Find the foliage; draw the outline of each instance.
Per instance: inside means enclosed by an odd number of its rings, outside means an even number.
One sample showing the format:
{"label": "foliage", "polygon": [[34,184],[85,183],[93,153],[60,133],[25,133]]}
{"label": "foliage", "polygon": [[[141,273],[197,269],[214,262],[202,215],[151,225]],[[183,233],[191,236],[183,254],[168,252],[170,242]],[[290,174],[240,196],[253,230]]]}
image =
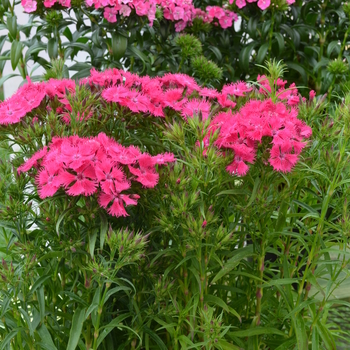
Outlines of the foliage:
{"label": "foliage", "polygon": [[[325,99],[303,101],[295,87],[286,88],[282,80],[283,64],[271,63],[268,76],[261,78],[256,88],[243,83],[225,86],[222,92],[198,86],[190,76],[178,74],[152,79],[117,70],[94,72],[78,85],[69,80],[52,80],[38,84],[30,82],[9,100],[1,104],[1,139],[5,152],[14,155],[10,162],[1,163],[1,251],[3,258],[1,267],[0,328],[1,348],[28,349],[277,349],[336,348],[335,339],[343,334],[327,322],[328,310],[336,302],[331,294],[346,276],[349,219],[348,215],[349,179],[349,95],[335,110],[331,118],[324,118]],[[120,167],[123,159],[112,141],[106,142],[101,133],[117,141],[119,145],[139,147],[136,157],[124,170],[130,180],[135,176],[147,175],[150,171],[146,166],[141,173],[133,173],[132,168],[141,167],[141,150],[162,164],[160,153],[175,155],[176,163],[157,167],[159,179],[155,189],[132,185],[140,197],[137,204],[126,208],[126,215],[108,215],[100,205],[97,192],[75,192],[70,181],[43,197],[42,172],[53,164],[61,164],[71,176],[80,169],[78,154],[85,157],[81,164],[94,165],[97,177],[100,152],[117,152],[109,160],[109,169]],[[300,150],[293,168],[275,170],[268,162],[276,145],[283,151]],[[82,138],[100,146],[92,152],[77,151]],[[250,162],[249,171],[231,170],[229,163]],[[104,190],[120,197],[116,178]],[[250,105],[259,103],[263,106],[257,115],[248,111]],[[244,147],[246,154],[254,153],[254,159],[236,159]],[[62,149],[67,136],[79,143]],[[37,150],[49,145],[49,151],[38,155]],[[254,132],[259,125],[265,127],[263,134]],[[62,154],[54,153],[53,145],[59,145]],[[22,109],[13,109],[20,98]]]}

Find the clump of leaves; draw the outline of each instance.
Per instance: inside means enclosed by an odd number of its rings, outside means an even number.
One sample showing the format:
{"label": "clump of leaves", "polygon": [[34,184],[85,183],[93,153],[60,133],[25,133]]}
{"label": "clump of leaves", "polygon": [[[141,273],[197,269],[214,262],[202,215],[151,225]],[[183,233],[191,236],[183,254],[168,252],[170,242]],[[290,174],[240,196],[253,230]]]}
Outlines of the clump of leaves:
{"label": "clump of leaves", "polygon": [[207,59],[203,56],[199,56],[197,57],[193,57],[191,61],[192,69],[193,67],[194,75],[197,77],[204,83],[206,83],[211,80],[220,80],[222,77],[222,73],[223,75],[222,69],[219,67],[213,62]]}

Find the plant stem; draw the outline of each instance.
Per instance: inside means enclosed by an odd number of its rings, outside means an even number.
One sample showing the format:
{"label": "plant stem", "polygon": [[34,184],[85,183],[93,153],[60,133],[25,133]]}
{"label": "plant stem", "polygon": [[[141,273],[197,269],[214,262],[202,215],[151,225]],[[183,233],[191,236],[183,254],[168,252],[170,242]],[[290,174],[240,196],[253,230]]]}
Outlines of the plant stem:
{"label": "plant stem", "polygon": [[96,324],[94,328],[95,329],[94,336],[94,340],[92,349],[95,350],[97,350],[97,341],[99,334],[99,328],[104,302],[106,295],[107,292],[110,286],[110,283],[106,283],[106,286],[98,308],[98,314]]}

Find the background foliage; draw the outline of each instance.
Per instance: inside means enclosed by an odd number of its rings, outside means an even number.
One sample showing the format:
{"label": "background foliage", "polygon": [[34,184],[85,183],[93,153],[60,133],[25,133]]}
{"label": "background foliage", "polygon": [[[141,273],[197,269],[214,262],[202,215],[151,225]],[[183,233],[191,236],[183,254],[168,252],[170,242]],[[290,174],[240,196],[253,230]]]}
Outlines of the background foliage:
{"label": "background foliage", "polygon": [[[350,306],[346,301],[334,299],[333,292],[348,276],[350,114],[349,109],[348,79],[349,63],[348,57],[349,7],[340,1],[296,1],[291,7],[278,0],[264,12],[251,2],[241,10],[234,4],[227,6],[241,16],[240,26],[224,29],[196,21],[182,33],[175,33],[174,23],[165,20],[158,11],[153,27],[134,13],[114,24],[106,22],[99,11],[90,12],[81,2],[75,2],[69,10],[56,5],[51,9],[39,8],[26,25],[19,25],[14,10],[19,4],[4,0],[0,6],[0,28],[8,32],[0,38],[0,86],[13,75],[3,76],[5,61],[24,78],[28,75],[28,63],[32,61],[45,69],[44,77],[32,75],[33,80],[88,76],[92,67],[103,69],[116,67],[151,76],[180,72],[193,75],[202,86],[221,88],[226,83],[243,79],[254,80],[266,71],[261,65],[265,59],[283,59],[288,67],[284,79],[317,91],[319,98],[302,101],[298,107],[299,117],[312,127],[313,135],[293,173],[276,173],[259,158],[246,176],[232,176],[225,169],[232,157],[219,156],[214,146],[207,150],[204,138],[210,124],[198,116],[185,122],[177,112],[168,112],[165,119],[144,117],[136,113],[117,114],[115,105],[97,104],[82,87],[81,94],[72,96],[67,92],[75,112],[80,108],[112,117],[100,124],[97,117],[89,120],[86,126],[73,130],[42,105],[19,124],[1,127],[0,214],[0,252],[2,259],[0,270],[0,349],[247,349],[336,349],[336,341],[347,336],[340,327],[329,320],[329,310],[335,305]],[[94,136],[103,131],[125,146],[135,145],[153,155],[162,152],[173,152],[178,160],[176,164],[160,170],[160,181],[155,189],[138,189],[141,196],[138,206],[128,209],[129,218],[113,218],[98,207],[96,198],[69,198],[62,192],[52,198],[40,200],[35,187],[35,175],[17,175],[17,167],[56,135]],[[86,53],[87,60],[68,67],[67,60],[76,58],[79,52]],[[224,5],[220,2],[199,1],[195,6]],[[235,99],[237,110],[249,100],[245,97]],[[11,50],[1,51],[5,41],[11,41]],[[36,114],[42,119],[40,124],[30,123]],[[57,99],[47,105],[57,107]],[[272,68],[272,81],[278,80]],[[47,51],[50,61],[42,56]],[[21,33],[28,37],[21,41]]]}

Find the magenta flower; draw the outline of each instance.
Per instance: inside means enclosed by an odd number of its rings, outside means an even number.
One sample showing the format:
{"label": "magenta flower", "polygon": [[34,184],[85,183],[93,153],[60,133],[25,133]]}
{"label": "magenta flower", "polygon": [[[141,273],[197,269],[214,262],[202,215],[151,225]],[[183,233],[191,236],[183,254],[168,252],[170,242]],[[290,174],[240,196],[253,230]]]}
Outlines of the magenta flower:
{"label": "magenta flower", "polygon": [[258,4],[258,7],[262,10],[263,10],[267,9],[270,5],[270,0],[259,0],[257,6]]}

